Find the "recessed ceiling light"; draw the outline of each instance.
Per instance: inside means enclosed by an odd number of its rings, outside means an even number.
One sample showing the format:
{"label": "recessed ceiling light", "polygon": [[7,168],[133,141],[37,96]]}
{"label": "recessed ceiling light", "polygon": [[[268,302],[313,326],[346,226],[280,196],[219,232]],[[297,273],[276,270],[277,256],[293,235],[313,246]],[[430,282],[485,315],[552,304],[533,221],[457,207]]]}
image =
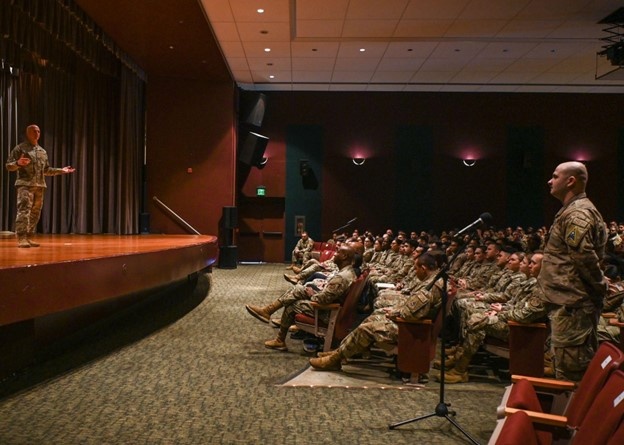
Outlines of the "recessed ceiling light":
{"label": "recessed ceiling light", "polygon": [[461,49],[457,48],[453,50],[456,52],[461,52]]}
{"label": "recessed ceiling light", "polygon": [[270,52],[271,50],[271,48],[265,48],[264,51],[266,52]]}
{"label": "recessed ceiling light", "polygon": [[312,50],[313,52],[317,52],[319,50],[317,48],[313,48]]}
{"label": "recessed ceiling light", "polygon": [[265,35],[269,33],[269,31],[265,30],[261,30],[260,32],[261,34],[265,34]]}
{"label": "recessed ceiling light", "polygon": [[269,75],[270,80],[271,79],[274,79],[276,77],[273,75]]}
{"label": "recessed ceiling light", "polygon": [[359,50],[360,52],[364,52],[367,50],[364,48],[360,48]]}
{"label": "recessed ceiling light", "polygon": [[169,47],[170,50],[173,50],[174,48],[173,44],[172,46],[171,44]]}
{"label": "recessed ceiling light", "polygon": [[267,66],[273,66],[273,64],[274,63],[271,62],[267,63]]}
{"label": "recessed ceiling light", "polygon": [[409,52],[412,52],[413,50],[414,49],[410,48],[406,50]]}
{"label": "recessed ceiling light", "polygon": [[256,10],[258,11],[257,12],[260,14],[264,13],[265,11],[264,9],[260,8]]}

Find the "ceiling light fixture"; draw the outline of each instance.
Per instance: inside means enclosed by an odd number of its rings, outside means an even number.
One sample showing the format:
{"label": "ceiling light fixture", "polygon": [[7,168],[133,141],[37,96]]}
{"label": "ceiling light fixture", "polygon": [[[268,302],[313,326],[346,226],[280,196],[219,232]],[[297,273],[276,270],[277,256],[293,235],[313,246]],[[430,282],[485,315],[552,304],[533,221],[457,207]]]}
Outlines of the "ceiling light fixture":
{"label": "ceiling light fixture", "polygon": [[270,52],[271,50],[271,48],[265,48],[264,51],[266,52]]}
{"label": "ceiling light fixture", "polygon": [[357,157],[353,158],[352,157],[352,161],[356,166],[360,166],[364,164],[366,160],[365,158]]}
{"label": "ceiling light fixture", "polygon": [[359,50],[360,52],[364,52],[367,50],[364,48],[360,48]]}
{"label": "ceiling light fixture", "polygon": [[259,8],[258,10],[257,8],[257,13],[262,14],[266,11],[265,10],[261,8]]}
{"label": "ceiling light fixture", "polygon": [[462,161],[464,165],[468,167],[472,167],[476,164],[476,160],[474,159],[465,159]]}

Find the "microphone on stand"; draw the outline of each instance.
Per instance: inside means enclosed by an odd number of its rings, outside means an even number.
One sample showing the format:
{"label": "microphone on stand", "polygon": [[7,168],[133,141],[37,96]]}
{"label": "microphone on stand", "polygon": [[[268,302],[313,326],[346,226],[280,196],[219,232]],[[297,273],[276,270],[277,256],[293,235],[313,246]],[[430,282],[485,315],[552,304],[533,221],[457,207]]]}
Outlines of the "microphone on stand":
{"label": "microphone on stand", "polygon": [[461,238],[464,234],[469,233],[475,230],[479,227],[483,225],[489,225],[492,220],[492,215],[486,212],[481,214],[479,218],[467,226],[465,227],[455,234],[455,238]]}

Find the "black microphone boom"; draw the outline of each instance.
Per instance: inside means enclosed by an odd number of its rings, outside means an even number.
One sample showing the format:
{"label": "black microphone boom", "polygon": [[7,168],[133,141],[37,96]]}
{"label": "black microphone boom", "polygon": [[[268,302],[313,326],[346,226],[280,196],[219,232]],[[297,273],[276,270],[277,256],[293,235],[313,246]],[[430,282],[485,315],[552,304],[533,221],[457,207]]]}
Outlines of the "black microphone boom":
{"label": "black microphone boom", "polygon": [[483,225],[488,225],[492,222],[492,217],[490,213],[484,212],[486,213],[481,214],[477,220],[465,227],[455,234],[456,238],[462,237],[465,233],[469,233],[479,227]]}

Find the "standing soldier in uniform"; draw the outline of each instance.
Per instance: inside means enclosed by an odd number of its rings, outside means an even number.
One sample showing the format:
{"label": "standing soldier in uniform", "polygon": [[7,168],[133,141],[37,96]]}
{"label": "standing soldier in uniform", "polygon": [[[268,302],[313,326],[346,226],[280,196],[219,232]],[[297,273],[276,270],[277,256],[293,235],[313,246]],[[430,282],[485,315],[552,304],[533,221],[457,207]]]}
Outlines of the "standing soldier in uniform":
{"label": "standing soldier in uniform", "polygon": [[600,214],[585,193],[588,176],[586,166],[579,162],[566,162],[557,166],[548,183],[551,195],[561,201],[563,206],[556,215],[545,246],[541,272],[537,278],[542,290],[551,325],[551,338],[554,357],[555,376],[559,379],[580,381],[597,348],[597,326],[607,288],[599,263],[603,255],[607,239],[606,227]]}
{"label": "standing soldier in uniform", "polygon": [[15,183],[17,190],[17,201],[16,232],[18,240],[18,247],[23,248],[36,247],[40,245],[32,240],[40,217],[46,186],[45,177],[71,173],[75,171],[73,167],[54,168],[49,166],[47,153],[38,143],[40,136],[40,128],[36,125],[29,125],[26,130],[26,140],[15,147],[10,154],[6,165],[7,171],[17,171],[17,179]]}

